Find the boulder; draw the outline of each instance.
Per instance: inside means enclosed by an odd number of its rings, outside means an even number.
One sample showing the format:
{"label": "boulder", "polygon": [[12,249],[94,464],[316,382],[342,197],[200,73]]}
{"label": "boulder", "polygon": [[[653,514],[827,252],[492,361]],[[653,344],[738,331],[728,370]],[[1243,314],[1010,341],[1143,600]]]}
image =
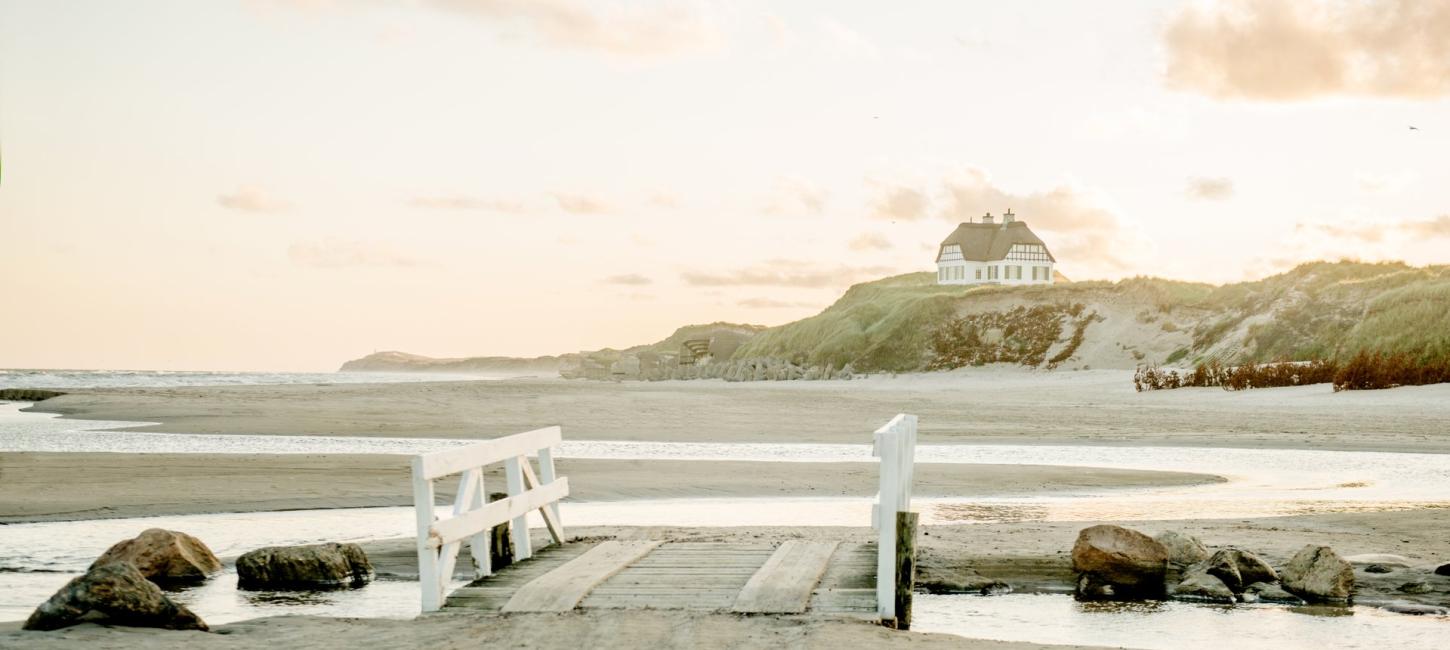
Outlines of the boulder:
{"label": "boulder", "polygon": [[326,543],[313,545],[282,547],[268,547],[248,552],[237,559],[238,587],[245,590],[305,590],[359,587],[368,584],[375,574],[364,552],[357,544]]}
{"label": "boulder", "polygon": [[1443,564],[1434,569],[1434,574],[1442,576],[1450,576],[1450,563],[1446,563],[1448,564]]}
{"label": "boulder", "polygon": [[1086,592],[1080,590],[1080,595],[1090,597],[1095,593],[1101,593],[1103,584],[1111,586],[1110,592],[1117,596],[1161,596],[1168,559],[1167,551],[1162,544],[1142,533],[1118,526],[1098,525],[1080,531],[1071,553],[1073,570],[1087,581],[1079,580],[1079,584],[1088,586]]}
{"label": "boulder", "polygon": [[1174,531],[1167,531],[1153,538],[1165,547],[1168,557],[1168,562],[1175,567],[1184,568],[1207,559],[1210,554],[1206,546],[1196,537]]}
{"label": "boulder", "polygon": [[1297,605],[1304,605],[1304,600],[1283,589],[1282,585],[1259,582],[1248,584],[1242,595],[1246,602],[1258,602]]}
{"label": "boulder", "polygon": [[1433,589],[1427,582],[1421,581],[1416,581],[1403,584],[1397,589],[1403,593],[1417,595],[1432,593]]}
{"label": "boulder", "polygon": [[1199,566],[1207,572],[1217,577],[1236,594],[1242,593],[1247,585],[1258,582],[1274,583],[1279,581],[1279,576],[1266,562],[1249,552],[1233,548],[1218,550]]}
{"label": "boulder", "polygon": [[1185,573],[1181,581],[1169,590],[1169,595],[1172,599],[1185,601],[1232,604],[1236,601],[1235,594],[1218,576],[1208,572],[1203,565],[1199,565]]}
{"label": "boulder", "polygon": [[1293,556],[1282,572],[1283,586],[1292,593],[1312,602],[1347,603],[1352,595],[1354,584],[1354,574],[1351,565],[1326,546],[1308,545]]}
{"label": "boulder", "polygon": [[91,569],[115,563],[126,563],[132,565],[146,578],[158,584],[180,584],[201,582],[222,569],[221,563],[208,547],[198,539],[185,533],[156,528],[143,531],[138,537],[115,543],[92,563]]}
{"label": "boulder", "polygon": [[209,628],[201,619],[185,607],[172,601],[157,585],[149,580],[131,563],[115,562],[93,567],[85,574],[72,580],[36,609],[22,627],[27,630],[54,630],[88,622],[107,625],[205,631]]}

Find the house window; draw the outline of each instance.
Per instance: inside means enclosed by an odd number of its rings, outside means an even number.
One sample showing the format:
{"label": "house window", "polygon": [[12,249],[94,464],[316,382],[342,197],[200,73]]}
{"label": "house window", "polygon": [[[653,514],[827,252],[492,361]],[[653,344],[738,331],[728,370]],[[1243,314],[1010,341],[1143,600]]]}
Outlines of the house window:
{"label": "house window", "polygon": [[976,270],[975,268],[975,279],[980,280],[982,279],[982,270],[981,268],[977,268]]}
{"label": "house window", "polygon": [[948,244],[943,246],[940,255],[939,261],[959,261],[963,259],[959,244]]}
{"label": "house window", "polygon": [[1044,246],[1040,244],[1013,244],[1010,248],[1006,259],[1011,260],[1034,261],[1050,261],[1050,258]]}

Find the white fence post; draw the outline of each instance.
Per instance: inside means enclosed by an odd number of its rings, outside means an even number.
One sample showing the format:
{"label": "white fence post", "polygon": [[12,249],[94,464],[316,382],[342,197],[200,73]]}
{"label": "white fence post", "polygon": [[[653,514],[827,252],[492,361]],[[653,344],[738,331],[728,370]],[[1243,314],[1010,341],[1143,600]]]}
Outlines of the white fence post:
{"label": "white fence post", "polygon": [[[414,501],[418,535],[417,548],[423,612],[436,611],[442,607],[463,540],[470,540],[470,551],[476,565],[475,579],[491,574],[488,545],[492,526],[511,520],[517,560],[532,556],[526,515],[535,510],[540,511],[553,542],[562,543],[564,538],[557,502],[569,494],[567,477],[555,477],[552,449],[562,441],[562,429],[556,426],[414,457],[412,463]],[[455,474],[462,474],[450,518],[440,519],[436,516],[434,480]],[[505,463],[509,497],[498,501],[487,502],[482,467],[499,462]],[[540,457],[540,472],[536,477],[526,457],[532,452]]]}
{"label": "white fence post", "polygon": [[914,472],[914,457],[917,429],[917,415],[899,414],[873,434],[873,455],[880,457],[879,490],[876,502],[873,506],[873,524],[878,533],[877,591],[878,613],[883,621],[895,621],[897,614],[895,610],[896,570],[896,512],[910,512]]}

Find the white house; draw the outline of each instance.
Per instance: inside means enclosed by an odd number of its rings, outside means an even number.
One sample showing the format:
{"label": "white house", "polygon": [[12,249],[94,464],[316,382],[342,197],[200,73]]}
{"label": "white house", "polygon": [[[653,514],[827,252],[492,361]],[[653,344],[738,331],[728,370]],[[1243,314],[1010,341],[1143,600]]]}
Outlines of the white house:
{"label": "white house", "polygon": [[1016,285],[1053,283],[1055,259],[1048,250],[1044,242],[1008,210],[1003,216],[1002,223],[998,224],[989,212],[980,223],[972,222],[962,223],[941,243],[937,259],[939,284],[999,284]]}

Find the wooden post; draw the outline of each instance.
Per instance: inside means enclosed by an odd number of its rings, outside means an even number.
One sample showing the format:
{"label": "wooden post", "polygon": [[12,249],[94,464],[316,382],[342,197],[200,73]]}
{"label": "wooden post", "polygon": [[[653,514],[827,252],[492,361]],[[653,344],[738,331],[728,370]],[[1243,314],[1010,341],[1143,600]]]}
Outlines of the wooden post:
{"label": "wooden post", "polygon": [[895,518],[896,539],[895,558],[895,581],[894,608],[896,615],[896,628],[900,630],[909,630],[911,620],[916,559],[916,533],[919,516],[914,512],[897,512]]}
{"label": "wooden post", "polygon": [[421,457],[415,457],[413,461],[413,480],[416,522],[418,532],[417,545],[419,576],[422,591],[421,608],[423,612],[437,611],[442,605],[445,587],[438,575],[439,553],[428,545],[429,533],[434,521],[434,490],[432,481],[426,478]]}
{"label": "wooden post", "polygon": [[[514,551],[513,544],[510,534],[510,523],[506,521],[494,526],[489,533],[491,540],[489,547],[489,562],[492,569],[496,571],[512,564],[514,559]],[[490,493],[489,498],[490,502],[501,500],[508,497],[507,493]]]}
{"label": "wooden post", "polygon": [[[525,560],[532,557],[531,543],[526,513],[512,519],[512,537],[514,549],[515,560]],[[524,483],[523,464],[528,462],[525,456],[522,455],[505,459],[505,475],[508,493],[510,497],[520,496],[527,488]]]}

